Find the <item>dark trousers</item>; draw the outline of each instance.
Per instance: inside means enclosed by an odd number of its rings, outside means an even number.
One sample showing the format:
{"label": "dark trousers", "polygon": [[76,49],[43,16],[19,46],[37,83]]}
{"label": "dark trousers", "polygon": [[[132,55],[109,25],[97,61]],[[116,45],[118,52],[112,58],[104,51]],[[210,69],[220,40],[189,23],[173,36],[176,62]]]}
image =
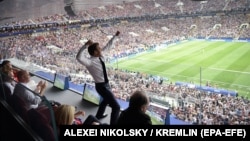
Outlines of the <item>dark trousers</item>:
{"label": "dark trousers", "polygon": [[101,125],[109,125],[105,123],[103,123],[96,118],[95,116],[91,115],[90,114],[87,118],[86,120],[85,118],[85,122],[84,120],[83,125],[93,125],[93,122],[96,122],[100,124]]}
{"label": "dark trousers", "polygon": [[93,122],[96,122],[101,124],[101,123],[97,118],[92,115],[89,115],[85,121],[84,120],[83,125],[93,125]]}
{"label": "dark trousers", "polygon": [[117,120],[119,116],[120,110],[120,106],[115,97],[113,93],[111,92],[109,83],[96,83],[95,86],[97,92],[101,95],[103,99],[99,106],[98,110],[96,114],[96,117],[101,117],[104,113],[106,109],[106,108],[108,104],[111,108],[112,109],[110,121],[110,125],[112,125],[116,124]]}

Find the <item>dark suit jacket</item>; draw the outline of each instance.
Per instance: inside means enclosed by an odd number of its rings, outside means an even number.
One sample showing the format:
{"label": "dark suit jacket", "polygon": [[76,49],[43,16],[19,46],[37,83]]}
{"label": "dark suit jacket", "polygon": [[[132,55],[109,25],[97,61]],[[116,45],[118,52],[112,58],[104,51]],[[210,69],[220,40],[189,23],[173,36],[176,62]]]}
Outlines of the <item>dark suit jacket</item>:
{"label": "dark suit jacket", "polygon": [[119,117],[117,124],[120,125],[152,125],[151,119],[147,114],[142,112],[142,111],[136,109],[128,108],[126,110],[122,111]]}
{"label": "dark suit jacket", "polygon": [[42,100],[39,96],[34,94],[34,92],[30,91],[26,85],[26,84],[21,83],[17,83],[15,86],[13,95],[16,95],[20,97],[26,104],[26,109],[37,108],[39,104],[40,104]]}

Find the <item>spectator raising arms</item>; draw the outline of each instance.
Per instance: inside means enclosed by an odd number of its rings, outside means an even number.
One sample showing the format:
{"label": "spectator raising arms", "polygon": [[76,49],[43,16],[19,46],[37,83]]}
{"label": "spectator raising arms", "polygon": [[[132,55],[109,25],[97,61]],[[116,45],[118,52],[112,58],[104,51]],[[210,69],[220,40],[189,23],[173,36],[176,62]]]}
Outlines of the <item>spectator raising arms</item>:
{"label": "spectator raising arms", "polygon": [[[104,50],[112,47],[113,43],[116,38],[120,33],[118,30],[115,35],[110,40],[107,45],[102,48],[100,48],[99,43],[94,43],[90,40],[81,48],[77,54],[76,58],[78,61],[80,63],[86,67],[93,78],[95,82],[95,87],[97,91],[102,97],[103,99],[99,106],[99,108],[95,116],[99,119],[103,118],[107,116],[107,114],[104,114],[106,108],[108,104],[112,109],[110,123],[112,125],[116,124],[119,115],[120,109],[120,107],[113,93],[112,92],[110,87],[104,62],[105,60],[104,56],[102,55],[102,51],[105,51]],[[92,57],[88,58],[87,58],[83,56],[83,52],[88,46],[88,51],[90,56]]]}

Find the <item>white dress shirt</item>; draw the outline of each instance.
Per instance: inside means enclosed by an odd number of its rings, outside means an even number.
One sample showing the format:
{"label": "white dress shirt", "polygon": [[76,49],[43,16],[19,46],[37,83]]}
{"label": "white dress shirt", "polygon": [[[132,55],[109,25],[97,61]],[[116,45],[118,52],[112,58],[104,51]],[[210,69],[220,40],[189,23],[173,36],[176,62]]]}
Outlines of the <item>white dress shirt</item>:
{"label": "white dress shirt", "polygon": [[[93,78],[96,84],[97,83],[101,83],[105,82],[104,77],[104,75],[102,65],[100,61],[99,57],[93,57],[95,56],[87,57],[83,55],[83,51],[87,48],[87,45],[84,45],[79,51],[76,57],[76,58],[82,65],[86,66],[86,67]],[[103,51],[107,49],[112,47],[116,36],[113,36],[109,41],[107,44],[102,50]],[[101,56],[101,58],[104,62],[105,61],[104,56]]]}

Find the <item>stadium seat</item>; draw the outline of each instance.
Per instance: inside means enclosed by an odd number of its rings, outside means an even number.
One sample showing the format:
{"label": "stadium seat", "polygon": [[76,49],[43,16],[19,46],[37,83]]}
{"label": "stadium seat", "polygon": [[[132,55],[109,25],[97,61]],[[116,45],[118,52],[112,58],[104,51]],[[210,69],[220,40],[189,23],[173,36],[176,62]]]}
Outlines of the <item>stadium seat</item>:
{"label": "stadium seat", "polygon": [[4,99],[8,104],[9,102],[9,100],[11,95],[11,91],[6,85],[2,84],[0,84],[0,97]]}
{"label": "stadium seat", "polygon": [[30,109],[28,112],[28,116],[31,128],[45,141],[55,141],[56,137],[55,139],[54,131],[51,125],[49,120],[47,119],[45,115],[39,112],[38,110],[34,109]]}
{"label": "stadium seat", "polygon": [[20,117],[29,124],[27,113],[26,104],[22,99],[15,95],[12,95],[11,97],[10,95],[9,104],[14,110],[17,114],[19,114]]}

